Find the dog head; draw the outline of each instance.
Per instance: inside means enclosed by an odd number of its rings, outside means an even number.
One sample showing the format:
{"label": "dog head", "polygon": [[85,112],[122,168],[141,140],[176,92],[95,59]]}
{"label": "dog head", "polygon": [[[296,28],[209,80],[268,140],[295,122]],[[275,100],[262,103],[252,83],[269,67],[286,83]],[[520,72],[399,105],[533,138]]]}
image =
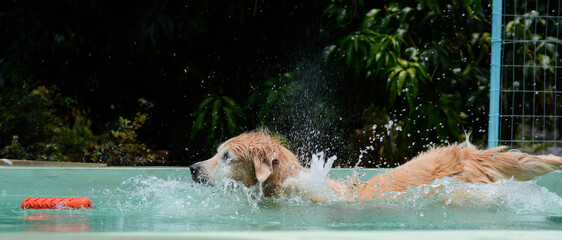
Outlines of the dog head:
{"label": "dog head", "polygon": [[196,163],[190,166],[190,169],[193,180],[197,182],[212,183],[223,178],[229,178],[241,182],[248,187],[254,186],[258,183],[263,183],[264,189],[266,193],[270,193],[276,188],[281,187],[283,182],[287,177],[294,176],[303,168],[293,153],[283,146],[281,142],[271,136],[270,134],[257,132],[258,133],[246,133],[228,140],[220,145],[215,156],[207,160]]}

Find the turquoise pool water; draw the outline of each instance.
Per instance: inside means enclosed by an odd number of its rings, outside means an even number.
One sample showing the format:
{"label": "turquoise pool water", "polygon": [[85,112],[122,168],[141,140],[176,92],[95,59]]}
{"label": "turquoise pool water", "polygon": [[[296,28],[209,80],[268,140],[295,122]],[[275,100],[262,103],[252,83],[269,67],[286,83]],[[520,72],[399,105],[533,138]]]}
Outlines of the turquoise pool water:
{"label": "turquoise pool water", "polygon": [[[498,230],[562,230],[562,172],[555,172],[528,182],[504,181],[503,185],[491,185],[458,183],[452,179],[439,180],[423,188],[415,188],[405,192],[404,198],[367,202],[343,202],[313,203],[294,195],[284,199],[263,199],[249,189],[231,184],[223,186],[202,186],[192,182],[187,168],[0,168],[0,233],[41,231],[46,232],[187,232],[228,231],[280,231],[307,230],[311,231],[336,230],[452,230],[459,229]],[[19,210],[22,199],[32,196],[51,197],[89,197],[93,202],[95,208],[84,210]],[[334,177],[350,175],[352,170],[331,170],[330,175]],[[378,174],[379,170],[364,170],[365,178]],[[446,188],[438,186],[448,184]]]}

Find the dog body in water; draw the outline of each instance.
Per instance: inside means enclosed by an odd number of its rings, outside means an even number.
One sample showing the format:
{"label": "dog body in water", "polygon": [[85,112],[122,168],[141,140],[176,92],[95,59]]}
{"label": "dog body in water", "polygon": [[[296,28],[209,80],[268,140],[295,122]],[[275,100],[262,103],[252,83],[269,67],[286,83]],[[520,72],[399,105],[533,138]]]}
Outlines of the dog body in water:
{"label": "dog body in water", "polygon": [[[530,180],[536,177],[562,168],[562,158],[552,155],[540,156],[517,152],[502,152],[506,147],[499,147],[486,150],[479,150],[467,142],[459,145],[432,148],[404,164],[386,173],[378,175],[364,182],[351,179],[347,181],[337,181],[326,178],[326,185],[338,196],[337,200],[357,200],[366,201],[383,198],[385,192],[400,192],[414,186],[427,184],[434,180],[446,177],[454,177],[459,181],[479,183],[495,183],[503,179],[512,179],[522,181]],[[222,178],[228,178],[241,182],[248,188],[260,183],[265,196],[278,196],[290,191],[299,191],[308,187],[294,180],[303,172],[307,171],[292,152],[285,148],[282,143],[267,133],[256,132],[246,133],[230,139],[220,145],[215,156],[207,160],[195,163],[190,168],[193,180],[200,182],[212,182]],[[322,201],[326,199],[314,193],[311,199],[317,201]]]}

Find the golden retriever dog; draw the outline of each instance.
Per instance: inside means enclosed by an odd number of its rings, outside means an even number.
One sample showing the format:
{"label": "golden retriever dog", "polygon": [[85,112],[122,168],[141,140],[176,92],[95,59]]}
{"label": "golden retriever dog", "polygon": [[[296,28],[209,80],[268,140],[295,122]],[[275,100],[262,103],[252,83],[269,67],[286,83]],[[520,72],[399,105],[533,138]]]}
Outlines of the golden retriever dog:
{"label": "golden retriever dog", "polygon": [[[404,164],[383,174],[378,175],[364,182],[355,180],[339,181],[326,179],[326,185],[336,194],[340,196],[338,200],[355,200],[366,201],[383,198],[385,192],[400,192],[414,186],[423,185],[444,177],[454,177],[459,181],[474,183],[496,183],[503,179],[512,179],[522,181],[526,181],[545,174],[562,168],[562,158],[551,155],[543,155],[539,156],[518,152],[506,152],[504,147],[499,147],[486,150],[479,150],[467,142],[462,144],[452,145],[445,147],[435,147],[430,149]],[[249,188],[260,183],[265,196],[280,196],[289,191],[299,191],[307,187],[295,180],[300,173],[307,171],[292,152],[285,148],[282,143],[270,134],[263,132],[251,132],[242,134],[228,140],[219,146],[216,155],[207,160],[195,163],[189,167],[194,181],[211,183],[222,178],[229,178],[242,183]],[[324,201],[328,199],[317,195],[311,196],[311,200],[318,201]]]}

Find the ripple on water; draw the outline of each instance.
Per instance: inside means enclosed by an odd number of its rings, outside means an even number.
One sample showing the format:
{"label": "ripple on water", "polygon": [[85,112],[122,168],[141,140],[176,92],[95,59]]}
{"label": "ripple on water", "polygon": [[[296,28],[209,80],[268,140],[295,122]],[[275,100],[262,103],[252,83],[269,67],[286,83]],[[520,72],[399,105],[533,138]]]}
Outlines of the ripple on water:
{"label": "ripple on water", "polygon": [[[118,188],[103,190],[97,206],[106,214],[123,215],[144,215],[148,214],[194,220],[209,219],[216,222],[233,222],[262,225],[264,221],[274,225],[291,226],[318,226],[347,227],[382,224],[381,222],[396,223],[388,227],[399,227],[404,223],[418,219],[437,222],[457,221],[468,216],[478,218],[473,222],[481,222],[483,218],[495,219],[513,216],[545,216],[562,215],[562,198],[531,181],[525,182],[505,180],[500,184],[463,183],[449,177],[436,180],[428,184],[414,187],[400,193],[389,193],[389,198],[367,202],[344,202],[330,201],[323,203],[312,203],[307,197],[293,194],[275,199],[263,197],[260,186],[248,188],[240,183],[228,179],[224,179],[212,186],[198,184],[186,178],[178,177],[165,179],[152,176],[139,175],[126,180]],[[325,178],[335,158],[331,158],[324,164],[324,155],[316,155],[313,160],[310,171],[302,174],[293,181],[305,181],[309,191],[316,191],[320,194],[326,194],[327,188]]]}

